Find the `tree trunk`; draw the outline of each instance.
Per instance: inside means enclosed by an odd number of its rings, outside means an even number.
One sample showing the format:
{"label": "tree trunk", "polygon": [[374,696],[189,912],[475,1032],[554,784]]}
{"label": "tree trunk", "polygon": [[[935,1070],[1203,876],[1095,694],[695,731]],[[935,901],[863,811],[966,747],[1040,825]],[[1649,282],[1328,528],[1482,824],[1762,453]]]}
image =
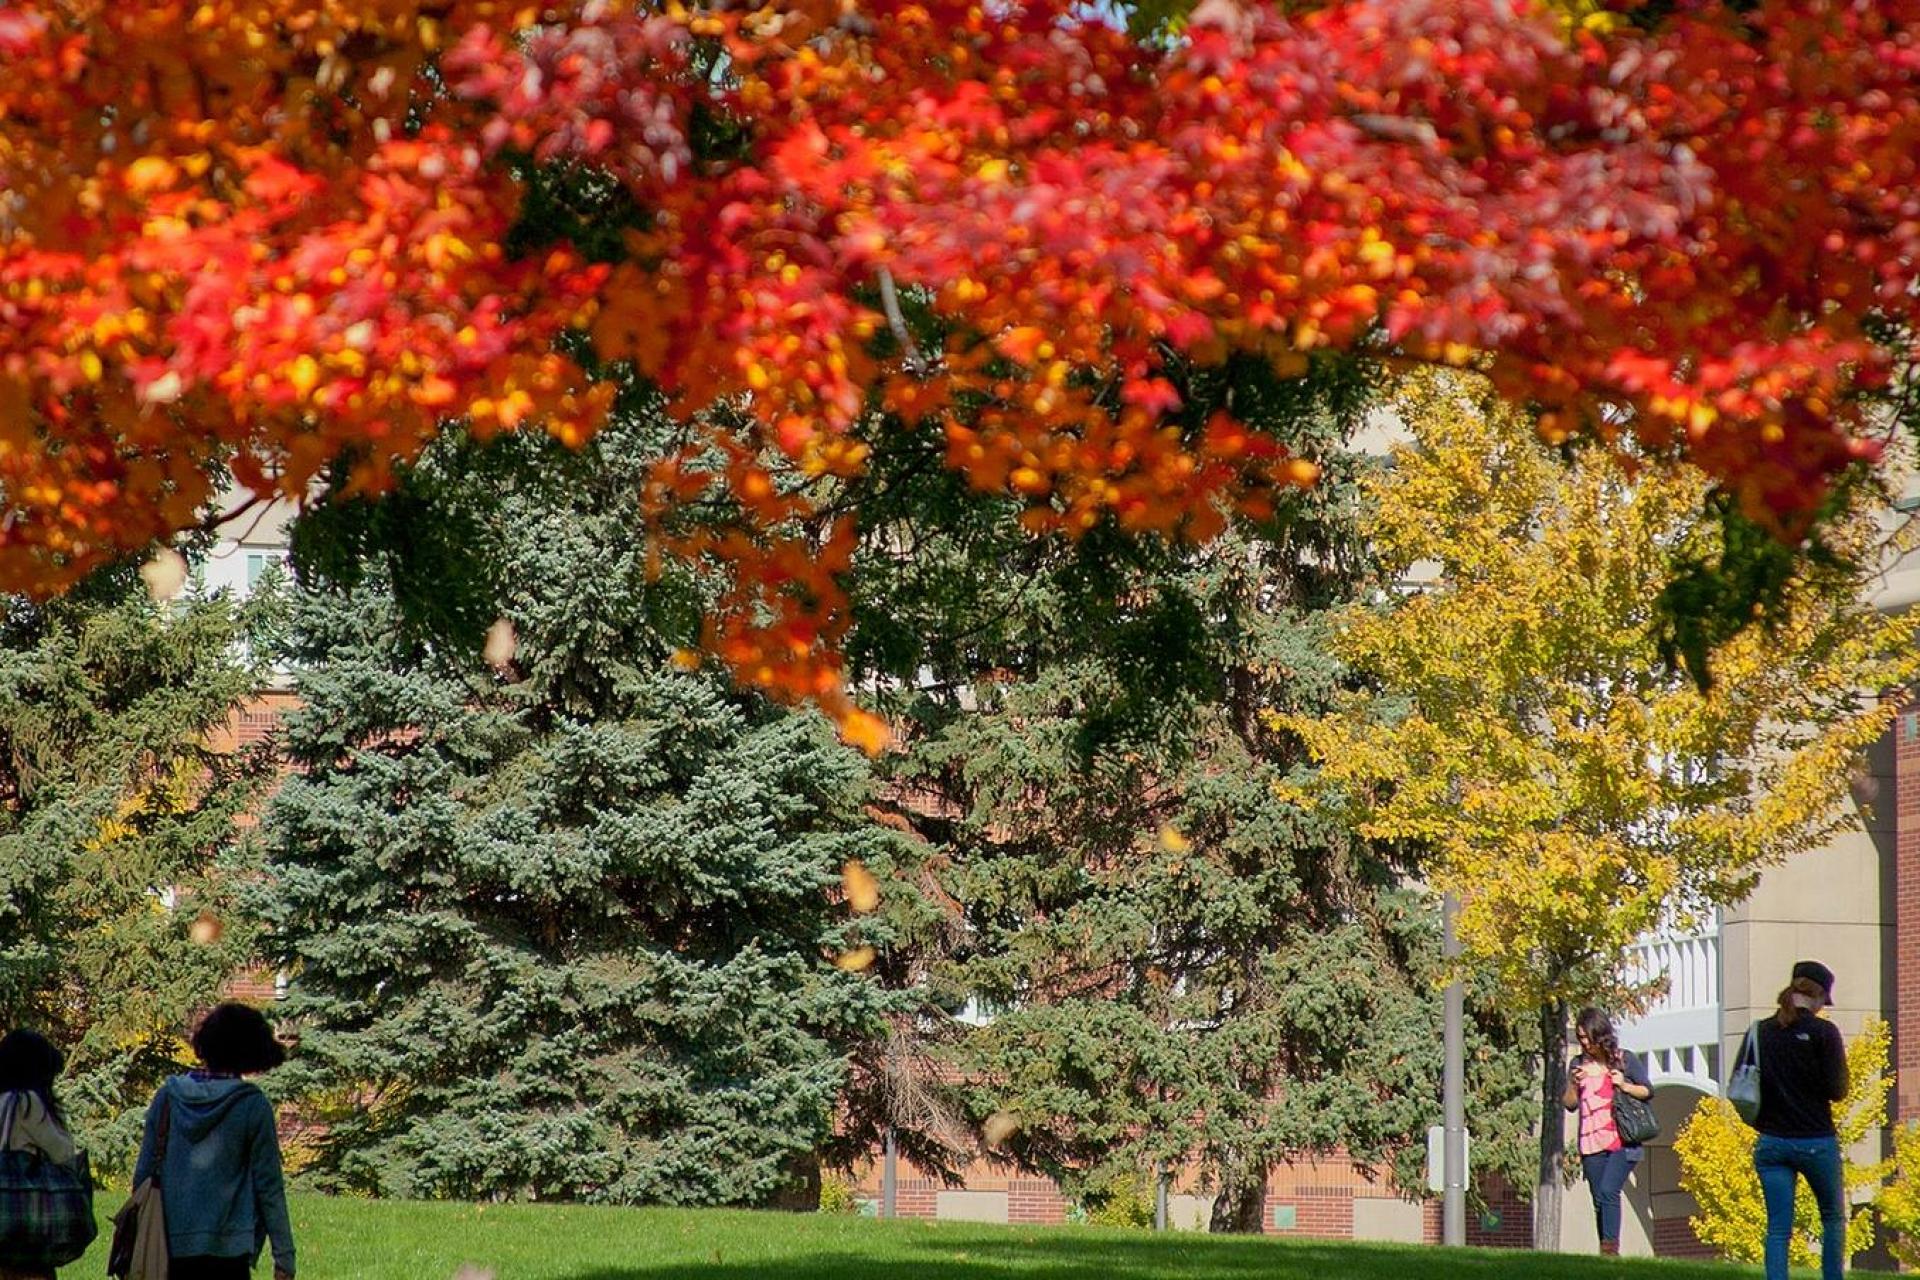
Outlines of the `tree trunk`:
{"label": "tree trunk", "polygon": [[819,1158],[809,1153],[795,1158],[789,1163],[787,1180],[768,1197],[765,1207],[774,1210],[813,1213],[819,1209],[823,1172]]}
{"label": "tree trunk", "polygon": [[1533,1211],[1532,1248],[1556,1253],[1560,1250],[1564,1183],[1565,1113],[1563,1101],[1568,1053],[1567,1028],[1567,1006],[1557,1000],[1540,1009],[1541,1051],[1542,1055],[1540,1155]]}
{"label": "tree trunk", "polygon": [[1209,1224],[1209,1232],[1224,1234],[1260,1234],[1264,1229],[1265,1204],[1268,1167],[1262,1163],[1254,1165],[1236,1165],[1223,1175],[1220,1191],[1213,1204]]}

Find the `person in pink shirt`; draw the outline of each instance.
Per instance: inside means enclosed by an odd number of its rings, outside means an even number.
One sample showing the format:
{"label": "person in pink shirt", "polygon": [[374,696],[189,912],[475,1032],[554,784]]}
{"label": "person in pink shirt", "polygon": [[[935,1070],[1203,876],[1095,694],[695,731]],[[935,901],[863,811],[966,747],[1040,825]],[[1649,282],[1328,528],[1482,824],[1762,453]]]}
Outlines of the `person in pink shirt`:
{"label": "person in pink shirt", "polygon": [[1598,1008],[1581,1009],[1575,1025],[1581,1051],[1568,1067],[1568,1081],[1562,1100],[1568,1110],[1578,1112],[1578,1153],[1594,1204],[1601,1254],[1619,1255],[1623,1189],[1644,1148],[1624,1142],[1614,1120],[1614,1101],[1617,1092],[1645,1100],[1653,1091],[1642,1059],[1620,1048],[1611,1020]]}

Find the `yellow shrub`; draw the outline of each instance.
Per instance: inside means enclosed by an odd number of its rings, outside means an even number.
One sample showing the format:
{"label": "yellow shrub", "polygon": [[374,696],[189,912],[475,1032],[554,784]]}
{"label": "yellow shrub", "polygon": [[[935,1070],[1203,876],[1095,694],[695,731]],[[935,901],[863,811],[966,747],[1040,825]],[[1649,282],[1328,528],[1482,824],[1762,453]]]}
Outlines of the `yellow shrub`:
{"label": "yellow shrub", "polygon": [[1920,1266],[1920,1124],[1908,1123],[1896,1129],[1893,1136],[1893,1178],[1883,1191],[1879,1201],[1879,1212],[1882,1225],[1889,1234],[1888,1245],[1890,1253],[1908,1270]]}
{"label": "yellow shrub", "polygon": [[[1691,1221],[1698,1239],[1731,1261],[1754,1263],[1762,1261],[1766,1217],[1759,1181],[1752,1162],[1756,1134],[1724,1099],[1704,1098],[1675,1137],[1674,1148],[1681,1166],[1681,1187],[1693,1196],[1699,1209]],[[1842,1144],[1845,1185],[1853,1208],[1848,1225],[1848,1250],[1853,1255],[1873,1246],[1874,1214],[1860,1210],[1880,1197],[1889,1162],[1855,1163],[1850,1148],[1886,1125],[1889,1078],[1890,1031],[1884,1020],[1871,1019],[1848,1051],[1853,1087],[1835,1122]],[[1817,1266],[1819,1233],[1816,1204],[1803,1186],[1795,1201],[1795,1229],[1790,1245],[1792,1263],[1799,1266]],[[1920,1174],[1920,1145],[1915,1145],[1916,1172]]]}
{"label": "yellow shrub", "polygon": [[1152,1226],[1155,1214],[1155,1198],[1153,1189],[1144,1178],[1123,1176],[1108,1183],[1084,1205],[1086,1222],[1092,1226],[1145,1229]]}
{"label": "yellow shrub", "polygon": [[1680,1164],[1680,1185],[1695,1199],[1696,1211],[1690,1222],[1698,1239],[1727,1260],[1751,1263],[1760,1261],[1764,1226],[1764,1211],[1760,1187],[1751,1162],[1755,1136],[1724,1099],[1703,1098],[1674,1138],[1674,1150]]}
{"label": "yellow shrub", "polygon": [[852,1215],[859,1213],[859,1202],[854,1184],[846,1177],[830,1173],[822,1175],[819,1194],[818,1213],[835,1215]]}

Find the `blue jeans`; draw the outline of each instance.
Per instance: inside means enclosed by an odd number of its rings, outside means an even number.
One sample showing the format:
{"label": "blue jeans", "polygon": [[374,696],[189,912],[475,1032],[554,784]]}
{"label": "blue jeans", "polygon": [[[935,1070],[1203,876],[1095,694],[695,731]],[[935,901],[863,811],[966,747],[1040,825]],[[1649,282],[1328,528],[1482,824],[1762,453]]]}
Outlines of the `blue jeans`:
{"label": "blue jeans", "polygon": [[1581,1159],[1582,1170],[1590,1189],[1594,1205],[1599,1239],[1602,1243],[1619,1241],[1622,1219],[1622,1190],[1639,1156],[1638,1149],[1623,1148],[1614,1151],[1583,1155]]}
{"label": "blue jeans", "polygon": [[1819,1207],[1822,1233],[1822,1280],[1842,1280],[1846,1254],[1847,1217],[1839,1145],[1836,1137],[1786,1138],[1762,1134],[1757,1140],[1753,1160],[1761,1183],[1767,1218],[1764,1258],[1766,1280],[1788,1280],[1789,1239],[1792,1235],[1797,1178],[1804,1175]]}

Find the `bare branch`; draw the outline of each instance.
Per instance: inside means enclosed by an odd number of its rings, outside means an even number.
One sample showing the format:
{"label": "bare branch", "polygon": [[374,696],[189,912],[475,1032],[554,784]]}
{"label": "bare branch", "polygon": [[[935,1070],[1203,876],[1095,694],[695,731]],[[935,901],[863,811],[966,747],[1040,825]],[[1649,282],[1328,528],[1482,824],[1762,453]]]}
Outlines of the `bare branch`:
{"label": "bare branch", "polygon": [[1438,133],[1432,124],[1426,121],[1373,113],[1358,113],[1348,117],[1354,125],[1371,136],[1385,140],[1414,143],[1429,149],[1438,147]]}
{"label": "bare branch", "polygon": [[902,313],[894,280],[888,267],[880,267],[878,277],[883,308],[891,331],[901,347],[910,370],[918,377],[926,371],[926,363],[913,338]]}
{"label": "bare branch", "polygon": [[212,533],[235,521],[256,507],[260,509],[246,531],[233,541],[239,542],[247,539],[258,527],[270,508],[270,502],[265,496],[255,493],[229,511],[216,515],[210,515],[201,521],[199,528],[204,532]]}

